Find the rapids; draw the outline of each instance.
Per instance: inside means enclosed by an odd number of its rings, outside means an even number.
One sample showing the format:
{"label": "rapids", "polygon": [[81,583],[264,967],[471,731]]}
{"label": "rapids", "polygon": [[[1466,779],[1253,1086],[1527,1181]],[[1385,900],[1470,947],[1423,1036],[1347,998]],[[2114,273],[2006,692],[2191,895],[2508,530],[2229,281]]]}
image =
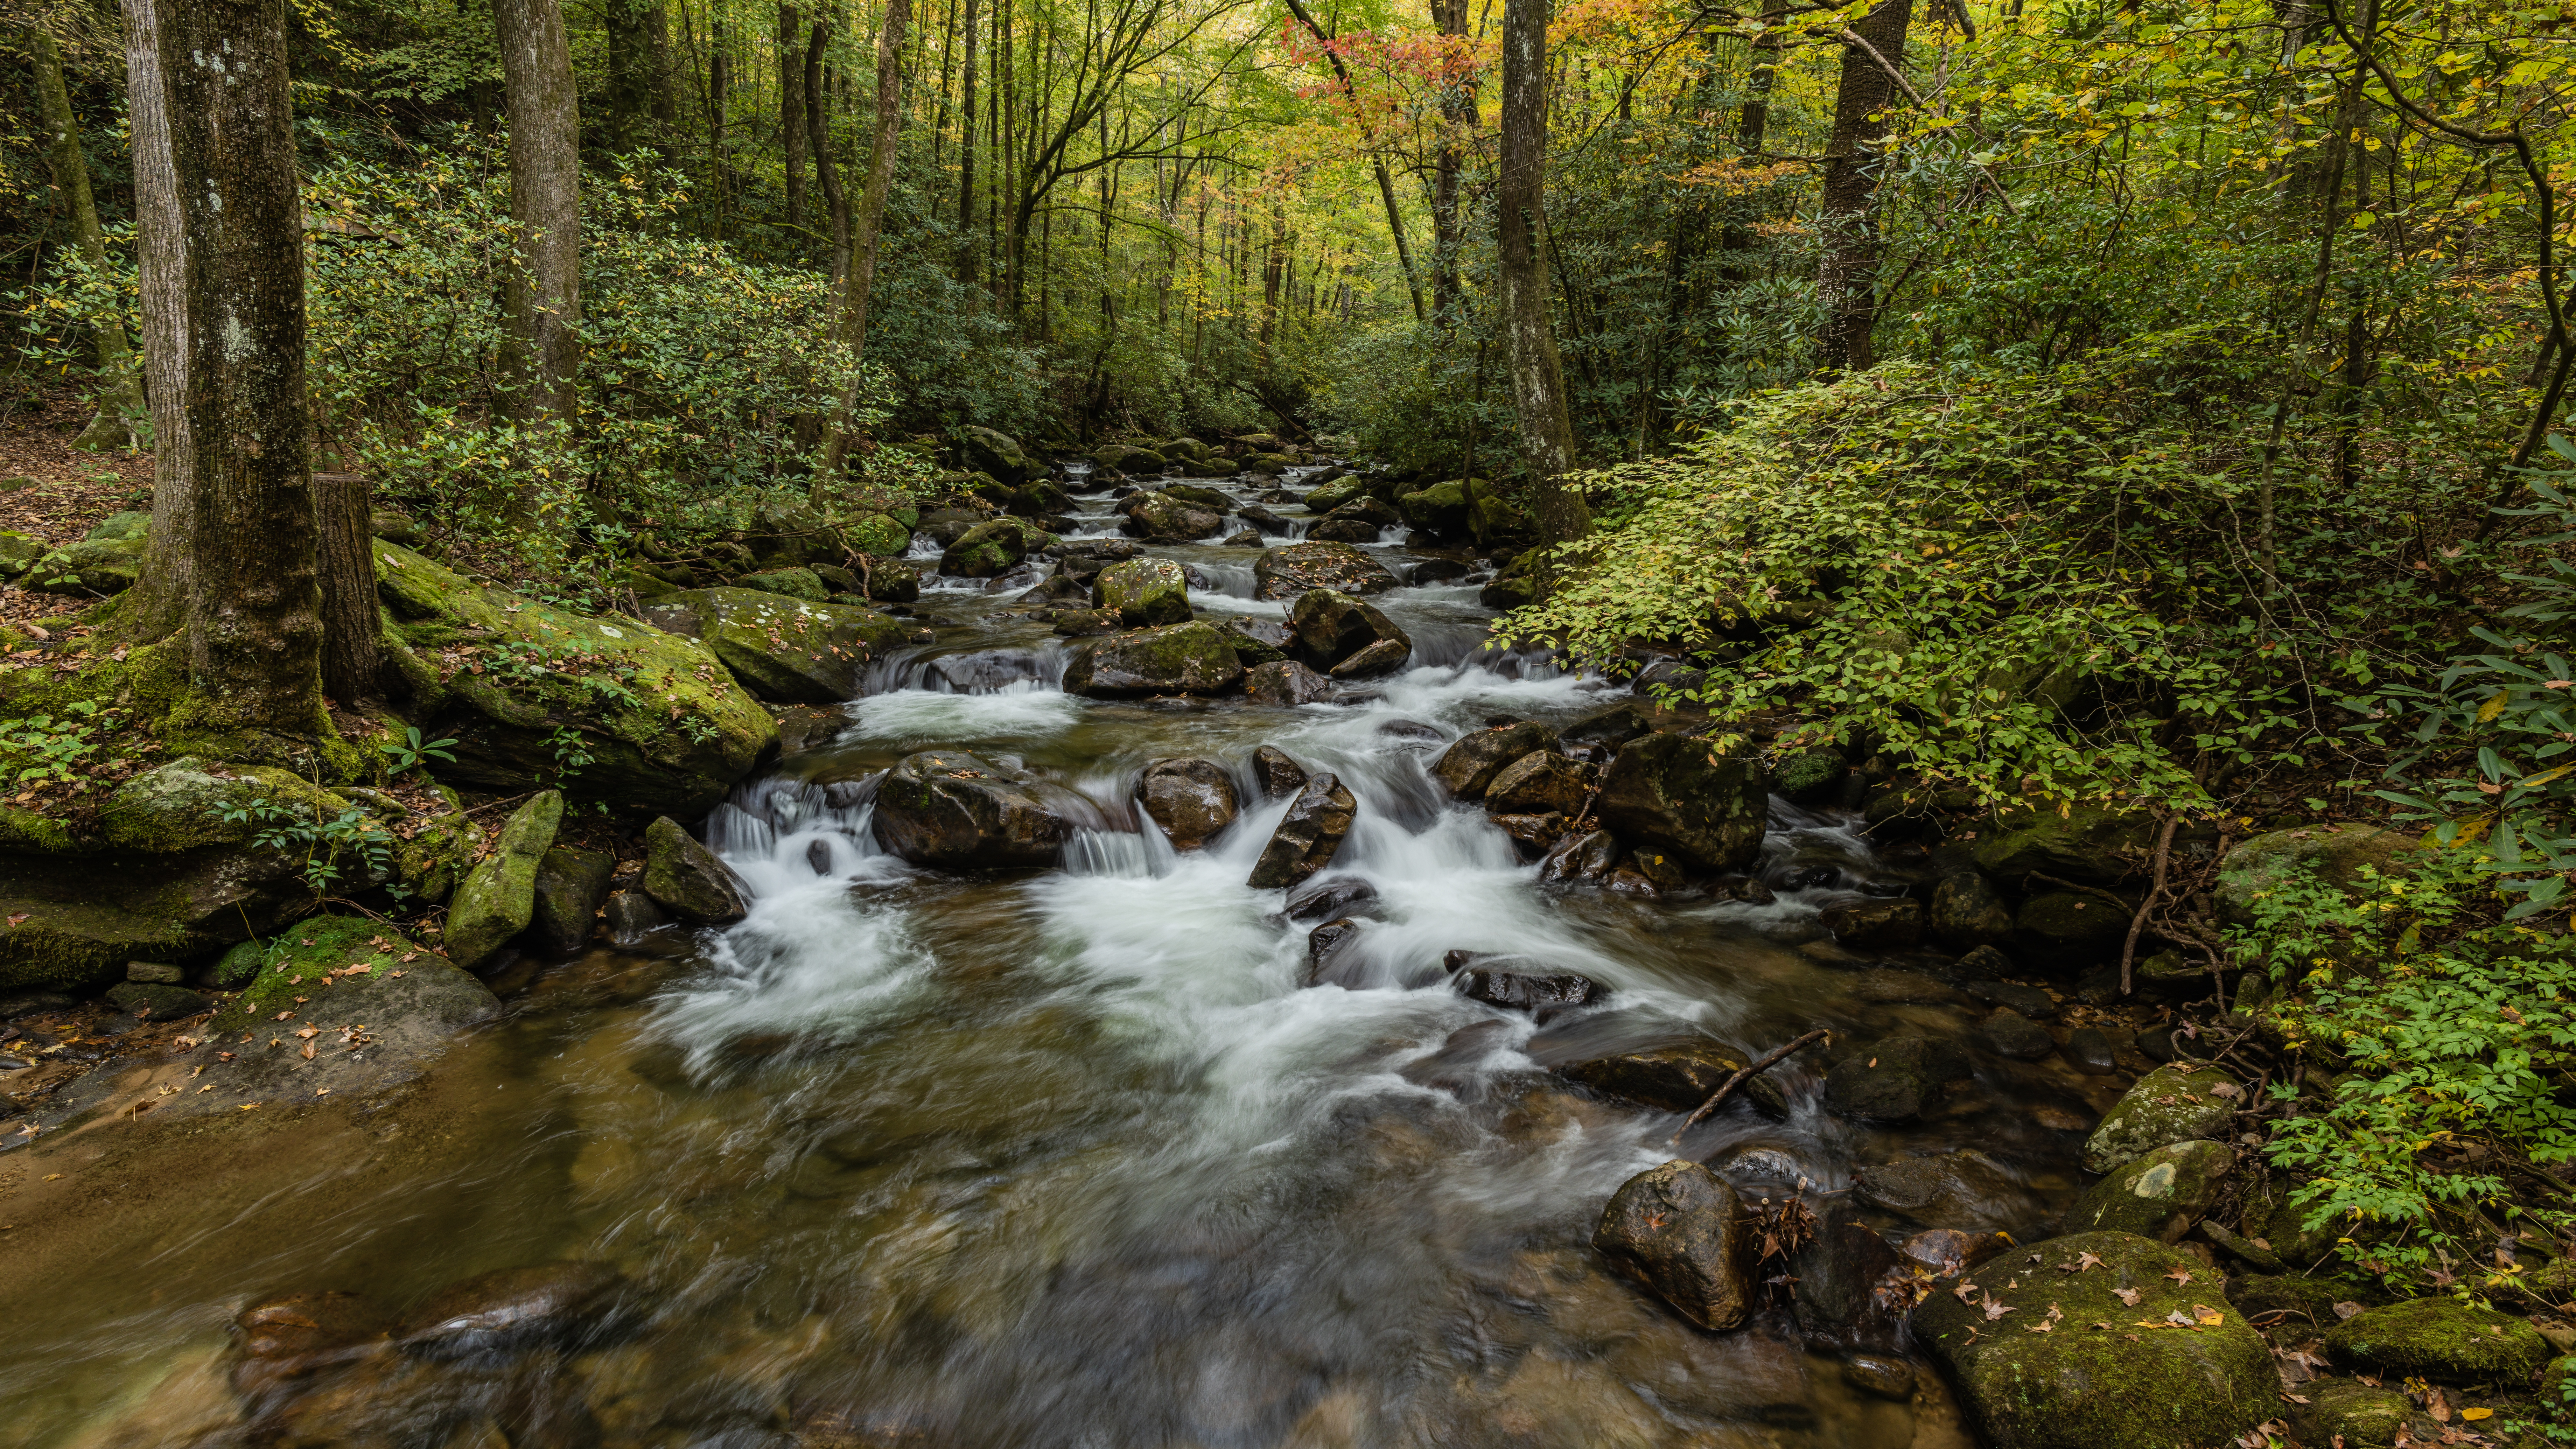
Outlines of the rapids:
{"label": "rapids", "polygon": [[[1627,1176],[1670,1157],[1677,1117],[1586,1097],[1543,1069],[1609,1048],[1705,1036],[1749,1057],[1807,1029],[1963,1031],[1958,1004],[1892,1005],[1814,923],[1820,908],[1905,882],[1842,818],[1776,806],[1763,871],[1779,895],[1764,905],[1547,892],[1482,813],[1451,803],[1425,769],[1447,741],[1500,715],[1568,722],[1627,697],[1623,685],[1488,648],[1473,585],[1405,587],[1377,601],[1418,641],[1413,666],[1356,704],[1163,710],[1064,695],[1065,644],[1007,609],[1014,592],[932,576],[917,609],[938,643],[882,662],[829,741],[738,789],[705,833],[757,895],[750,917],[723,933],[671,931],[518,972],[511,1017],[456,1048],[421,1093],[289,1150],[99,1161],[178,1176],[151,1189],[100,1189],[90,1253],[46,1264],[57,1292],[10,1273],[12,1327],[0,1363],[0,1422],[29,1446],[195,1444],[231,1316],[253,1298],[297,1288],[360,1291],[399,1310],[460,1275],[556,1258],[615,1263],[642,1304],[634,1330],[612,1346],[519,1369],[580,1410],[567,1437],[469,1439],[443,1420],[386,1444],[1098,1446],[1810,1446],[1825,1449],[1966,1445],[1931,1374],[1911,1404],[1863,1394],[1773,1312],[1737,1334],[1704,1335],[1601,1267],[1587,1240],[1605,1201]],[[2072,1194],[2074,1135],[2033,1124],[2032,1106],[2094,1090],[2065,1069],[1987,1062],[1937,1119],[1888,1133],[1822,1115],[1818,1057],[1780,1067],[1787,1121],[1730,1106],[1681,1145],[1756,1191],[1838,1198],[1858,1163],[1973,1145],[2010,1169],[2003,1217],[2041,1215]],[[1093,804],[1060,869],[973,877],[916,870],[878,848],[868,827],[874,775],[932,745],[967,747],[1053,775]],[[1341,776],[1361,805],[1329,875],[1373,883],[1382,915],[1359,940],[1361,987],[1303,987],[1307,927],[1242,882],[1286,802],[1263,802],[1248,757],[1262,743]],[[1454,948],[1536,957],[1612,987],[1608,1006],[1542,1027],[1454,994],[1436,964]],[[1176,853],[1128,796],[1147,761],[1204,754],[1236,770],[1244,815],[1202,851]],[[1157,548],[1199,571],[1201,614],[1283,612],[1253,599],[1249,549]],[[1089,494],[1077,536],[1110,533],[1106,494]],[[1403,576],[1414,557],[1388,544],[1375,551]]]}

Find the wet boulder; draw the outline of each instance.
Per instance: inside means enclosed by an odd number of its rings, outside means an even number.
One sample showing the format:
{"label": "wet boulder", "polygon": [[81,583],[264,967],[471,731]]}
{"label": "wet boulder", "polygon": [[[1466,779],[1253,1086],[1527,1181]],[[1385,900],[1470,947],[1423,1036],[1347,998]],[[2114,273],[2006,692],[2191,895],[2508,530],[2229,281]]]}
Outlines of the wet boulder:
{"label": "wet boulder", "polygon": [[381,1351],[389,1344],[393,1318],[362,1295],[344,1292],[298,1292],[276,1296],[251,1305],[236,1316],[229,1380],[235,1394],[254,1401],[271,1388]]}
{"label": "wet boulder", "polygon": [[2136,1082],[2104,1116],[2084,1145],[2082,1161],[2086,1170],[2106,1174],[2161,1147],[2192,1140],[2221,1140],[2228,1136],[2241,1098],[2241,1086],[2219,1068],[2177,1064],[2157,1069]]}
{"label": "wet boulder", "polygon": [[1491,822],[1511,838],[1524,861],[1541,859],[1565,835],[1566,819],[1560,813],[1549,811],[1535,814],[1501,814],[1491,817]]}
{"label": "wet boulder", "polygon": [[1011,490],[1004,504],[1007,512],[1018,517],[1041,520],[1053,518],[1066,513],[1070,506],[1070,500],[1062,488],[1049,479],[1036,479]]}
{"label": "wet boulder", "polygon": [[2062,814],[2054,808],[2005,810],[1981,827],[1971,852],[1977,867],[1996,879],[2018,887],[2035,873],[2086,884],[2112,884],[2139,873],[2149,865],[2159,825],[2144,812],[2119,812],[2092,805],[2074,805]]}
{"label": "wet boulder", "polygon": [[1931,1227],[1951,1228],[1971,1233],[1990,1232],[2019,1225],[2037,1207],[2038,1201],[2004,1166],[1982,1152],[1967,1150],[1898,1159],[1857,1170],[1854,1193],[1858,1200]]}
{"label": "wet boulder", "polygon": [[1370,644],[1331,667],[1329,677],[1337,681],[1358,681],[1385,677],[1401,670],[1411,657],[1410,642],[1389,639]]}
{"label": "wet boulder", "polygon": [[1819,918],[1837,943],[1856,950],[1897,951],[1913,949],[1921,940],[1924,913],[1919,902],[1904,898],[1869,900],[1823,910]]}
{"label": "wet boulder", "polygon": [[171,1021],[198,1015],[214,1008],[214,1000],[177,984],[139,980],[129,980],[110,988],[104,995],[108,1003],[120,1011],[155,1021]]}
{"label": "wet boulder", "polygon": [[1799,1328],[1812,1338],[1846,1344],[1892,1345],[1897,1335],[1887,1288],[1892,1280],[1903,1280],[1896,1251],[1875,1229],[1855,1219],[1848,1205],[1827,1201],[1813,1237],[1790,1258],[1787,1271],[1794,1276],[1790,1303]]}
{"label": "wet boulder", "polygon": [[1148,542],[1173,543],[1189,542],[1216,535],[1224,522],[1218,510],[1194,504],[1163,490],[1134,493],[1119,502],[1118,509],[1124,520],[1121,531]]}
{"label": "wet boulder", "polygon": [[2073,974],[2094,963],[2116,955],[2129,927],[2130,913],[2111,900],[2093,894],[2058,891],[2036,895],[2025,901],[2016,915],[2012,944],[2017,955],[2046,971]]}
{"label": "wet boulder", "polygon": [[1771,790],[1801,804],[1812,804],[1831,799],[1849,771],[1849,764],[1840,751],[1830,748],[1814,748],[1787,755],[1773,762],[1768,768]]}
{"label": "wet boulder", "polygon": [[574,1345],[599,1330],[617,1314],[626,1282],[615,1267],[600,1262],[565,1261],[489,1272],[440,1289],[409,1316],[399,1335],[405,1352],[424,1358],[450,1360],[518,1352],[541,1344]]}
{"label": "wet boulder", "polygon": [[532,921],[539,864],[552,845],[564,811],[561,792],[546,790],[515,811],[500,831],[494,850],[471,870],[457,890],[446,921],[445,940],[449,959],[463,969],[474,970],[485,965]]}
{"label": "wet boulder", "polygon": [[600,911],[611,941],[619,946],[632,946],[656,929],[668,924],[668,918],[657,904],[640,890],[620,890],[611,893],[602,904]]}
{"label": "wet boulder", "polygon": [[2063,1219],[2069,1230],[2125,1232],[2174,1244],[2210,1210],[2235,1162],[2233,1150],[2215,1141],[2189,1141],[2155,1149],[2116,1169],[2085,1192]]}
{"label": "wet boulder", "polygon": [[1975,1425],[1994,1449],[2194,1449],[2229,1443],[2279,1411],[2280,1382],[2267,1344],[2221,1294],[2216,1276],[2194,1257],[2149,1239],[2121,1233],[2084,1233],[2039,1242],[2034,1250],[2044,1264],[2011,1274],[1990,1267],[1951,1291],[1933,1292],[1910,1315],[1916,1343],[1945,1367]]}
{"label": "wet boulder", "polygon": [[1560,840],[1541,861],[1539,875],[1541,882],[1560,884],[1597,883],[1608,877],[1618,860],[1620,849],[1619,841],[1607,831],[1595,830],[1580,836],[1568,836]]}
{"label": "wet boulder", "polygon": [[1747,1270],[1751,1249],[1744,1215],[1735,1191],[1698,1163],[1675,1160],[1634,1176],[1613,1195],[1592,1238],[1593,1246],[1615,1270],[1654,1291],[1690,1322],[1705,1330],[1720,1331],[1739,1326],[1750,1313],[1753,1285]]}
{"label": "wet boulder", "polygon": [[1608,990],[1591,978],[1575,973],[1507,970],[1491,966],[1468,966],[1452,975],[1452,986],[1463,996],[1500,1009],[1543,1013],[1595,1004],[1608,996]]}
{"label": "wet boulder", "polygon": [[1314,927],[1308,934],[1308,968],[1304,983],[1309,986],[1336,985],[1355,987],[1360,984],[1355,973],[1346,973],[1338,961],[1344,949],[1365,931],[1365,923],[1357,918],[1340,917]]}
{"label": "wet boulder", "polygon": [[1047,468],[1025,450],[1017,440],[997,430],[968,424],[956,430],[959,450],[968,466],[1006,485],[1016,484],[1047,476]]}
{"label": "wet boulder", "polygon": [[1358,519],[1334,517],[1322,520],[1311,527],[1307,536],[1310,540],[1348,544],[1368,544],[1380,541],[1380,530],[1378,526]]}
{"label": "wet boulder", "polygon": [[963,750],[928,750],[905,757],[887,772],[877,789],[871,821],[873,835],[886,850],[914,864],[956,869],[1050,866],[1057,861],[1070,827],[1057,794],[1027,772],[1007,769]]}
{"label": "wet boulder", "polygon": [[1488,810],[1500,814],[1537,814],[1554,812],[1570,819],[1581,812],[1590,799],[1595,768],[1549,750],[1538,750],[1522,756],[1495,774],[1482,800]]}
{"label": "wet boulder", "polygon": [[1394,642],[1410,653],[1411,638],[1371,603],[1337,590],[1317,588],[1299,595],[1290,608],[1290,624],[1296,636],[1300,653],[1311,666],[1328,670],[1377,644]]}
{"label": "wet boulder", "polygon": [[1016,569],[1036,546],[1042,546],[1046,537],[1043,531],[1017,518],[997,518],[975,524],[944,549],[938,572],[947,575],[974,578],[998,578]]}
{"label": "wet boulder", "polygon": [[1691,1043],[1620,1052],[1559,1064],[1554,1073],[1602,1095],[1670,1112],[1687,1113],[1696,1109],[1720,1088],[1744,1064],[1713,1044]]}
{"label": "wet boulder", "polygon": [[1996,945],[2010,937],[2014,927],[2013,911],[1993,883],[1981,871],[1967,870],[1946,875],[1936,884],[1930,900],[1926,923],[1932,937],[1958,951]]}
{"label": "wet boulder", "polygon": [[647,862],[642,882],[645,895],[683,920],[706,925],[725,925],[741,919],[748,913],[749,892],[735,873],[716,854],[667,816],[656,819],[646,830]]}
{"label": "wet boulder", "polygon": [[1358,914],[1376,905],[1379,893],[1370,882],[1356,879],[1339,879],[1316,885],[1292,894],[1285,904],[1284,913],[1291,921],[1307,921]]}
{"label": "wet boulder", "polygon": [[1179,564],[1167,559],[1142,557],[1106,566],[1093,579],[1090,598],[1094,607],[1115,612],[1122,622],[1132,627],[1166,625],[1187,622],[1192,616],[1187,582]]}
{"label": "wet boulder", "polygon": [[1275,536],[1287,534],[1291,527],[1290,523],[1267,507],[1256,504],[1239,509],[1237,516],[1259,534]]}
{"label": "wet boulder", "polygon": [[1318,772],[1307,778],[1256,863],[1246,883],[1253,889],[1278,889],[1300,884],[1328,865],[1350,829],[1356,814],[1356,799],[1330,772]]}
{"label": "wet boulder", "polygon": [[1877,1123],[1902,1123],[1918,1120],[1941,1101],[1949,1083],[1970,1075],[1966,1055],[1951,1044],[1913,1036],[1897,1036],[1851,1054],[1827,1072],[1824,1100],[1827,1111],[1846,1118]]}
{"label": "wet boulder", "polygon": [[1521,721],[1468,733],[1451,744],[1431,767],[1431,772],[1457,799],[1482,800],[1497,773],[1530,753],[1555,747],[1556,732],[1539,721]]}
{"label": "wet boulder", "polygon": [[784,703],[836,704],[857,696],[870,661],[891,649],[915,641],[919,631],[883,614],[849,605],[805,602],[741,587],[683,591],[663,596],[644,609],[646,621],[665,631],[702,641],[756,697]]}
{"label": "wet boulder", "polygon": [[1599,763],[1607,763],[1620,747],[1639,737],[1654,732],[1651,718],[1646,709],[1635,703],[1623,703],[1586,716],[1567,726],[1559,738],[1558,745],[1572,753],[1582,752]]}
{"label": "wet boulder", "polygon": [[1452,480],[1398,495],[1396,503],[1404,521],[1413,528],[1445,538],[1455,538],[1466,534],[1470,504],[1464,482]]}
{"label": "wet boulder", "polygon": [[1372,595],[1397,587],[1400,581],[1391,571],[1360,549],[1341,543],[1314,541],[1287,545],[1266,551],[1255,564],[1256,598],[1267,601],[1288,601],[1315,589],[1329,589],[1353,596]]}
{"label": "wet boulder", "polygon": [[1710,742],[1657,732],[1639,737],[1622,746],[1604,774],[1596,812],[1602,825],[1625,841],[1671,850],[1705,872],[1718,873],[1742,868],[1758,855],[1765,828],[1768,794],[1759,760],[1717,756]]}
{"label": "wet boulder", "polygon": [[1136,789],[1140,805],[1179,850],[1195,849],[1223,830],[1237,816],[1239,805],[1231,773],[1214,761],[1194,756],[1157,760],[1145,766]]}
{"label": "wet boulder", "polygon": [[1293,707],[1332,699],[1339,693],[1336,683],[1299,662],[1283,660],[1259,664],[1248,670],[1244,680],[1246,695],[1255,703],[1276,707]]}
{"label": "wet boulder", "polygon": [[1120,632],[1079,648],[1065,672],[1063,686],[1066,693],[1107,698],[1177,694],[1218,694],[1243,681],[1243,666],[1220,630],[1204,621]]}
{"label": "wet boulder", "polygon": [[1296,647],[1296,634],[1285,622],[1238,615],[1224,620],[1220,627],[1230,645],[1247,668],[1263,664],[1290,660]]}
{"label": "wet boulder", "polygon": [[2348,893],[2372,871],[2381,876],[2401,874],[2419,844],[2415,836],[2351,823],[2338,825],[2322,824],[2257,835],[2230,849],[2222,861],[2213,898],[2218,916],[2228,925],[2250,924],[2255,900],[2309,874]]}
{"label": "wet boulder", "polygon": [[1978,1044],[2000,1056],[2016,1060],[2040,1060],[2055,1051],[2055,1041],[2046,1029],[2010,1007],[1998,1010],[1975,1028],[1973,1035]]}
{"label": "wet boulder", "polygon": [[2324,1340],[2329,1354],[2344,1367],[2394,1377],[2408,1376],[2452,1384],[2497,1383],[2519,1385],[2529,1380],[2553,1356],[2550,1345],[2528,1320],[2451,1298],[2434,1296],[2367,1309],[2329,1329]]}
{"label": "wet boulder", "polygon": [[1960,989],[1969,996],[1984,1003],[2009,1009],[2034,1021],[2051,1020],[2057,1015],[2057,1002],[2042,988],[2012,982],[1984,979],[1969,979],[1960,983]]}
{"label": "wet boulder", "polygon": [[1263,745],[1256,749],[1253,759],[1254,772],[1267,799],[1282,799],[1295,794],[1309,781],[1309,772],[1284,752],[1273,746]]}

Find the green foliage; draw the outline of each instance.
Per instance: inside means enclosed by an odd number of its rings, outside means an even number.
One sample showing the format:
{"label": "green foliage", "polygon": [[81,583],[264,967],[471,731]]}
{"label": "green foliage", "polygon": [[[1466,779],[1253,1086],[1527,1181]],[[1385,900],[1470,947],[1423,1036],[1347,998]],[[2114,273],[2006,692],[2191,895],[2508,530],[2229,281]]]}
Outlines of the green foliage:
{"label": "green foliage", "polygon": [[24,786],[49,782],[72,783],[81,778],[104,747],[96,732],[113,726],[121,711],[92,700],[76,700],[64,706],[62,719],[48,713],[19,717],[0,725],[0,777]]}
{"label": "green foliage", "polygon": [[[257,847],[302,856],[300,876],[316,896],[327,895],[341,880],[347,867],[354,865],[372,880],[391,880],[397,840],[365,812],[353,807],[328,815],[259,796],[237,805],[220,807],[216,813],[224,822],[256,826],[251,843]],[[385,886],[400,899],[404,889],[397,883]]]}
{"label": "green foliage", "polygon": [[387,757],[392,769],[397,773],[407,772],[420,766],[424,760],[431,759],[453,762],[455,758],[445,747],[459,742],[451,737],[427,741],[419,727],[407,727],[403,738],[385,740],[378,743],[377,750]]}
{"label": "green foliage", "polygon": [[[2292,1041],[2306,1047],[2313,1081],[2326,1061],[2346,1069],[2315,1105],[2277,1124],[2265,1152],[2271,1162],[2306,1179],[2291,1195],[2314,1224],[2343,1227],[2342,1255],[2398,1287],[2446,1286],[2485,1259],[2485,1249],[2528,1216],[2554,1232],[2576,1225],[2576,1214],[2516,1204],[2517,1176],[2576,1160],[2576,1116],[2557,1090],[2576,1063],[2576,938],[2496,919],[2495,858],[2470,848],[2426,852],[2427,863],[2411,875],[2383,877],[2368,869],[2349,895],[2308,877],[2257,897],[2252,926],[2234,935],[2247,967],[2288,981],[2301,995],[2276,1011]],[[2277,1101],[2297,1100],[2290,1085],[2275,1084]]]}
{"label": "green foliage", "polygon": [[1866,738],[1993,802],[2025,795],[2205,804],[2196,764],[2316,763],[2331,734],[2313,693],[2323,680],[2357,691],[2407,661],[2427,626],[2420,588],[2394,566],[2389,520],[2420,502],[2408,483],[2338,497],[2305,487],[2283,494],[2286,528],[2301,540],[2272,573],[2243,536],[2254,487],[2246,456],[2172,399],[2172,377],[2233,340],[2192,330],[2041,372],[1891,363],[1863,377],[1757,395],[1680,455],[1591,474],[1601,528],[1551,557],[1560,578],[1549,600],[1506,616],[1507,634],[1562,643],[1587,659],[1616,664],[1629,644],[1677,646],[1717,665],[1692,696],[1726,719],[1789,712],[1794,742]]}

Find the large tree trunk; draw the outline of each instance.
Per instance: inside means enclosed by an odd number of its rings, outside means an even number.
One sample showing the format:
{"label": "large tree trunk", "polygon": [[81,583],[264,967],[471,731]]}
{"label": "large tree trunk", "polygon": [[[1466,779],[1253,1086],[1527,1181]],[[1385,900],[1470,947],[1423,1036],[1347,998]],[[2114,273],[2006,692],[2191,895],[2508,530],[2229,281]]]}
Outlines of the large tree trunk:
{"label": "large tree trunk", "polygon": [[129,82],[134,120],[147,355],[158,396],[183,422],[159,435],[152,568],[172,549],[183,553],[193,724],[209,729],[262,729],[307,734],[328,730],[318,685],[322,636],[306,398],[301,213],[290,103],[284,0],[129,0]]}
{"label": "large tree trunk", "polygon": [[606,140],[611,153],[630,153],[646,142],[662,81],[659,71],[659,51],[649,27],[658,26],[662,15],[658,7],[647,8],[634,0],[607,0],[602,11],[608,75],[602,96],[606,104]]}
{"label": "large tree trunk", "polygon": [[327,695],[345,704],[376,695],[381,654],[377,580],[372,547],[372,488],[363,474],[314,474],[313,493],[318,535],[317,557],[323,630],[321,677]]}
{"label": "large tree trunk", "polygon": [[781,135],[785,161],[786,223],[793,228],[802,224],[806,163],[806,122],[804,114],[803,83],[804,69],[801,42],[803,28],[796,6],[784,2],[778,6],[777,35]]}
{"label": "large tree trunk", "polygon": [[813,154],[819,183],[828,209],[832,238],[829,271],[836,290],[845,283],[849,258],[851,217],[848,204],[830,148],[827,103],[828,97],[823,58],[829,35],[829,22],[819,20],[813,25],[804,63],[804,91],[809,144]]}
{"label": "large tree trunk", "polygon": [[[1432,313],[1442,327],[1455,326],[1461,304],[1459,253],[1462,237],[1458,212],[1464,147],[1480,124],[1476,92],[1472,82],[1443,86],[1440,97],[1441,131],[1436,153],[1433,199]],[[1463,41],[1467,34],[1467,0],[1433,0],[1433,17],[1441,36]]]}
{"label": "large tree trunk", "polygon": [[[106,251],[76,117],[70,104],[59,52],[50,36],[40,28],[31,28],[29,41],[54,185],[62,193],[73,223],[76,245],[93,267],[105,267]],[[93,348],[102,386],[95,415],[75,441],[76,448],[97,451],[132,446],[135,420],[143,414],[144,396],[131,370],[131,352],[122,323],[111,315],[93,329]]]}
{"label": "large tree trunk", "polygon": [[901,130],[901,60],[910,11],[910,0],[888,0],[878,40],[874,137],[867,180],[851,221],[849,270],[842,297],[840,339],[848,346],[854,370],[837,403],[826,440],[823,473],[827,477],[837,474],[845,460],[861,385],[856,366],[863,359],[871,288],[878,260],[880,231],[884,208],[892,186]]}
{"label": "large tree trunk", "polygon": [[126,625],[136,642],[155,642],[186,629],[193,587],[194,445],[188,412],[190,307],[202,301],[189,292],[185,248],[187,222],[179,205],[183,186],[177,169],[154,0],[123,0],[128,48],[128,93],[133,155],[139,312],[144,371],[155,441],[153,518],[144,566],[126,609]]}
{"label": "large tree trunk", "polygon": [[524,263],[510,269],[505,282],[505,306],[510,322],[520,417],[530,421],[553,419],[568,423],[574,418],[579,316],[579,199],[577,98],[558,0],[496,0],[495,9],[508,111],[512,214]]}
{"label": "large tree trunk", "polygon": [[1828,318],[1820,349],[1822,366],[1829,371],[1863,371],[1873,365],[1880,246],[1874,204],[1883,159],[1869,139],[1882,133],[1875,118],[1897,95],[1895,79],[1880,62],[1901,66],[1912,0],[1884,0],[1852,29],[1877,55],[1848,43],[1842,58],[1833,129],[1828,147],[1819,218],[1824,249],[1819,276],[1819,299]]}
{"label": "large tree trunk", "polygon": [[1534,485],[1539,525],[1551,540],[1568,541],[1588,533],[1591,519],[1583,497],[1562,482],[1575,463],[1570,418],[1550,312],[1548,270],[1538,239],[1543,222],[1548,71],[1546,52],[1547,0],[1506,0],[1502,36],[1501,167],[1498,191],[1498,258],[1510,376],[1524,462]]}

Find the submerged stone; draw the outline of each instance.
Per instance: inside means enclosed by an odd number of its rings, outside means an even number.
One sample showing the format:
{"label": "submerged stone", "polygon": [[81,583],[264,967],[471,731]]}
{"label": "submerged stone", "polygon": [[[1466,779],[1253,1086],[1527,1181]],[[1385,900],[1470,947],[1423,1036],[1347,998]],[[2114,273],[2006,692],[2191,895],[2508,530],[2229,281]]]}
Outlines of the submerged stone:
{"label": "submerged stone", "polygon": [[1737,1327],[1749,1314],[1751,1289],[1745,1269],[1750,1250],[1737,1193],[1698,1163],[1676,1160],[1634,1176],[1612,1197],[1592,1238],[1593,1246],[1616,1271],[1647,1286],[1693,1324],[1713,1332]]}

